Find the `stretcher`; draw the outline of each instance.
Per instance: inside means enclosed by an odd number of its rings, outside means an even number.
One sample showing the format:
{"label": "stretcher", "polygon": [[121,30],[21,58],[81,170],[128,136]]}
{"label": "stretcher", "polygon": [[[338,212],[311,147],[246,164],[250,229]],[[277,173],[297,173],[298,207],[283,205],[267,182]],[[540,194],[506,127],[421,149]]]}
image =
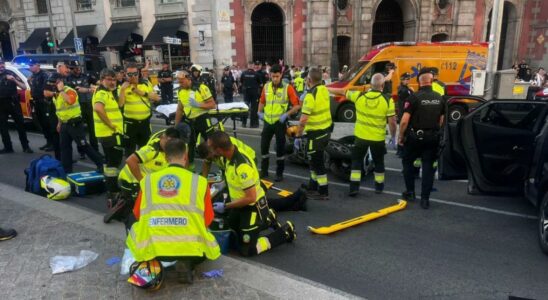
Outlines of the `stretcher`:
{"label": "stretcher", "polygon": [[337,223],[329,226],[316,228],[309,226],[308,230],[314,233],[324,235],[329,234],[351,227],[373,220],[377,219],[392,213],[402,210],[406,207],[407,203],[406,201],[400,199],[397,204],[389,207],[384,208],[375,212],[370,213],[348,220]]}
{"label": "stretcher", "polygon": [[[216,119],[221,123],[226,123],[230,119],[232,121],[234,136],[237,137],[236,130],[236,120],[247,116],[249,112],[249,107],[245,103],[241,102],[234,102],[232,103],[226,103],[218,104],[216,108],[208,111],[208,115],[212,118]],[[169,104],[167,105],[160,105],[156,107],[157,116],[161,118],[166,120],[166,124],[170,124],[174,121],[177,108],[178,104]]]}

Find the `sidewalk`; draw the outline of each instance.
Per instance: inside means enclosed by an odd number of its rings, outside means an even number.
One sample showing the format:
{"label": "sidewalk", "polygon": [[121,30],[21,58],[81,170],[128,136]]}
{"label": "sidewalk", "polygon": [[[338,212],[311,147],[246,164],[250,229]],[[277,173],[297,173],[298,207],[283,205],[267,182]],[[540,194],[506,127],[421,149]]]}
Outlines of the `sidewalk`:
{"label": "sidewalk", "polygon": [[[154,296],[163,299],[347,299],[356,297],[275,269],[226,256],[214,262],[209,262],[200,266],[198,272],[222,268],[225,276],[217,279],[204,279],[197,275],[193,285],[177,284],[174,272],[168,272],[163,288],[159,291],[152,293],[132,287],[126,282],[127,276],[119,275],[121,265],[107,266],[106,260],[113,257],[122,257],[125,246],[125,235],[123,227],[120,223],[104,225],[100,214],[34,195],[12,186],[0,184],[0,226],[15,228],[19,235],[13,240],[0,242],[0,288],[3,299],[144,299]],[[88,249],[99,254],[99,258],[84,268],[74,272],[52,275],[48,260],[55,255],[78,255],[79,251]]]}

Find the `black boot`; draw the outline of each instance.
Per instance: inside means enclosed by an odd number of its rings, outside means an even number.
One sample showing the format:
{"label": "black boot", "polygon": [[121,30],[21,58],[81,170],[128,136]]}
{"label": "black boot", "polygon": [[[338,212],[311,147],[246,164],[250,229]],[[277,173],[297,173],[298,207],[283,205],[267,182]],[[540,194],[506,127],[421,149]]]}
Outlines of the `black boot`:
{"label": "black boot", "polygon": [[0,228],[0,241],[10,240],[16,236],[17,236],[17,232],[13,229],[4,229]]}
{"label": "black boot", "polygon": [[293,224],[289,221],[287,221],[286,224],[284,224],[283,228],[285,229],[286,237],[286,241],[289,243],[293,242],[296,239],[297,235]]}
{"label": "black boot", "polygon": [[175,268],[177,276],[177,281],[180,283],[184,283],[189,284],[193,283],[193,269],[192,262],[188,260],[180,260],[176,262]]}
{"label": "black boot", "polygon": [[351,182],[349,187],[349,191],[348,195],[351,197],[354,197],[358,195],[359,191],[360,183],[358,182]]}
{"label": "black boot", "polygon": [[422,207],[420,208],[427,209],[429,208],[429,197],[421,197],[420,205]]}
{"label": "black boot", "polygon": [[402,195],[403,200],[407,201],[408,202],[414,202],[415,200],[415,193],[413,192],[403,192]]}
{"label": "black boot", "polygon": [[283,180],[284,164],[284,160],[277,159],[277,165],[275,181],[278,182],[284,181]]}
{"label": "black boot", "polygon": [[377,194],[381,194],[383,192],[384,188],[384,183],[381,183],[375,182],[375,193]]}

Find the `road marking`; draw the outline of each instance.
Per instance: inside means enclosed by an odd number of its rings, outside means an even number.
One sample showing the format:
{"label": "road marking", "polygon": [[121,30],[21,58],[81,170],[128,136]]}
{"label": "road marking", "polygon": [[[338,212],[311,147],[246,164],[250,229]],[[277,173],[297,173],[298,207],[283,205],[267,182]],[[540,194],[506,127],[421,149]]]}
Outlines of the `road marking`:
{"label": "road marking", "polygon": [[[476,210],[498,214],[503,215],[528,219],[536,220],[537,216],[530,215],[511,212],[474,205],[465,204],[456,202],[438,199],[430,198],[430,201],[443,204]],[[309,180],[309,178],[304,176],[289,174],[291,173],[284,173],[284,176],[286,176],[305,180]],[[386,189],[383,193],[391,195],[401,196],[401,192],[387,191]],[[334,185],[342,187],[348,187],[348,184],[344,184],[336,182],[329,182],[330,185]],[[368,191],[374,191],[374,188],[360,187],[361,190]],[[269,170],[269,173],[275,174],[275,171]]]}

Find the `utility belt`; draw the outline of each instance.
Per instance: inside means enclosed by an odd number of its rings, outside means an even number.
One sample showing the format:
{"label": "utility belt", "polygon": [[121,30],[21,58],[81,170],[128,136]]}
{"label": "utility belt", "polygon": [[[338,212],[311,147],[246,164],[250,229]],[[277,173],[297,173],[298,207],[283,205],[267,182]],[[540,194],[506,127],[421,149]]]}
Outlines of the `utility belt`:
{"label": "utility belt", "polygon": [[439,129],[419,129],[411,128],[408,132],[408,138],[412,138],[412,139],[421,141],[426,140],[430,140],[439,139],[440,133],[439,135],[440,131]]}
{"label": "utility belt", "polygon": [[329,138],[330,134],[332,131],[332,127],[327,127],[329,128],[318,130],[313,130],[307,131],[305,137],[309,140],[313,140],[318,139]]}
{"label": "utility belt", "polygon": [[123,135],[119,133],[116,133],[112,135],[107,137],[102,137],[98,138],[98,140],[103,146],[104,147],[113,147],[118,148],[123,147]]}
{"label": "utility belt", "polygon": [[208,133],[214,129],[214,127],[211,122],[209,114],[206,113],[192,119],[186,118],[188,122],[193,129],[198,132],[204,132]]}
{"label": "utility belt", "polygon": [[71,126],[76,126],[81,124],[83,120],[82,117],[76,117],[64,122],[60,122],[63,124],[65,124]]}
{"label": "utility belt", "polygon": [[145,119],[141,120],[132,119],[130,118],[124,117],[124,122],[125,124],[140,125],[144,124],[148,125],[150,122],[151,116],[150,116]]}

